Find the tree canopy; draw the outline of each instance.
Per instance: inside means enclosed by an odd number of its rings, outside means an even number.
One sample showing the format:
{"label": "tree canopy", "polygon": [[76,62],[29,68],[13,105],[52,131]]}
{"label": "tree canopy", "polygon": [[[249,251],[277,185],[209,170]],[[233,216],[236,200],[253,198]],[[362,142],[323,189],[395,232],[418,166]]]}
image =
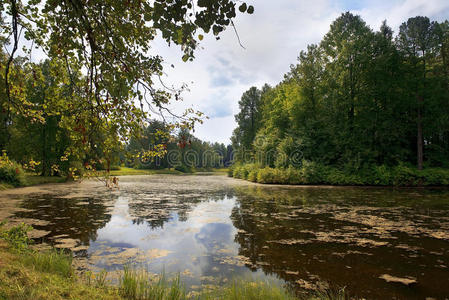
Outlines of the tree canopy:
{"label": "tree canopy", "polygon": [[[255,162],[259,165],[282,168],[293,167],[310,162],[351,170],[359,170],[370,166],[410,164],[420,169],[426,166],[449,167],[449,101],[448,60],[449,34],[448,21],[439,23],[422,16],[411,18],[402,24],[396,36],[384,20],[378,31],[374,31],[358,16],[345,12],[331,24],[329,31],[318,45],[309,45],[306,51],[301,51],[297,62],[278,85],[266,91],[253,87],[243,94],[240,104],[241,111],[235,116],[239,127],[234,131],[233,144],[237,151],[240,161]],[[246,100],[249,94],[261,95],[256,109],[250,110]],[[256,134],[255,128],[248,120],[257,120]]]}

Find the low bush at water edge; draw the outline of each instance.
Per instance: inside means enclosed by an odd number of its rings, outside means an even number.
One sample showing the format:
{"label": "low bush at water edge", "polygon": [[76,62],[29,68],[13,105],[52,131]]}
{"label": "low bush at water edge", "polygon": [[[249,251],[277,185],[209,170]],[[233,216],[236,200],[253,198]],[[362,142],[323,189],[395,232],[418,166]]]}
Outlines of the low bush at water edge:
{"label": "low bush at water edge", "polygon": [[308,162],[304,162],[301,168],[280,168],[262,167],[255,164],[238,164],[231,167],[227,175],[237,178],[265,184],[317,185],[325,184],[334,185],[361,185],[384,186],[445,186],[449,185],[449,170],[440,168],[430,168],[422,170],[403,165],[399,165],[394,167],[380,166],[373,166],[364,168],[357,170],[345,169]]}

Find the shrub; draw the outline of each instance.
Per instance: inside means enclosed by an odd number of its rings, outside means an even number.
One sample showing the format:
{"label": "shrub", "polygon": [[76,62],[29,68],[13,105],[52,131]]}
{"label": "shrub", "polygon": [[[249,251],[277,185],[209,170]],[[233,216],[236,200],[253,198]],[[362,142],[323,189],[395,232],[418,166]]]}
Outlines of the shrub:
{"label": "shrub", "polygon": [[396,167],[365,165],[356,169],[352,166],[346,166],[342,169],[332,166],[327,166],[314,162],[304,161],[301,168],[297,169],[290,166],[286,169],[282,168],[274,168],[268,167],[260,168],[257,164],[237,165],[233,166],[232,175],[236,178],[246,179],[253,182],[268,184],[320,184],[343,185],[368,185],[387,186],[391,185],[402,186],[426,186],[449,185],[449,170],[445,169],[432,168],[426,169],[420,171],[413,167],[401,164]]}
{"label": "shrub", "polygon": [[347,184],[348,180],[348,178],[346,178],[346,174],[342,171],[339,170],[335,168],[329,168],[327,171],[325,180],[323,181],[326,183],[334,185],[342,185]]}
{"label": "shrub", "polygon": [[236,178],[241,178],[239,177],[240,171],[241,166],[240,165],[236,165],[233,169],[233,177]]}
{"label": "shrub", "polygon": [[424,182],[423,181],[423,185],[433,186],[438,185],[449,185],[449,170],[445,169],[440,169],[434,168],[432,169],[427,169],[420,171],[418,171],[421,176],[421,178]]}
{"label": "shrub", "polygon": [[25,175],[21,165],[9,159],[7,155],[5,150],[0,157],[0,181],[15,186],[22,186],[26,184]]}
{"label": "shrub", "polygon": [[227,173],[228,177],[233,177],[233,175],[234,165],[230,166],[229,167],[227,170]]}
{"label": "shrub", "polygon": [[289,167],[289,168],[285,170],[289,185],[290,184],[304,184],[301,174],[300,170],[298,170],[292,167]]}
{"label": "shrub", "polygon": [[257,182],[262,183],[276,183],[276,180],[274,171],[275,169],[268,167],[264,167],[266,168],[259,169],[257,176]]}
{"label": "shrub", "polygon": [[246,166],[242,166],[239,170],[238,177],[242,179],[247,179],[249,172],[248,168]]}
{"label": "shrub", "polygon": [[181,164],[182,165],[176,165],[174,169],[183,173],[191,173],[193,172],[191,168],[185,165]]}
{"label": "shrub", "polygon": [[248,174],[247,180],[251,181],[252,182],[257,182],[258,169],[255,169],[251,170]]}
{"label": "shrub", "polygon": [[371,184],[376,185],[384,185],[382,186],[392,185],[394,180],[392,169],[384,165],[380,165],[382,166],[374,166],[373,169],[373,176],[372,174],[373,179],[371,183]]}
{"label": "shrub", "polygon": [[414,186],[419,185],[420,181],[416,173],[412,168],[407,166],[403,164],[401,164],[393,168],[393,184],[399,186]]}
{"label": "shrub", "polygon": [[326,183],[326,178],[325,180],[327,173],[328,173],[326,168],[320,164],[313,162],[303,160],[301,170],[302,177],[305,184],[319,184]]}

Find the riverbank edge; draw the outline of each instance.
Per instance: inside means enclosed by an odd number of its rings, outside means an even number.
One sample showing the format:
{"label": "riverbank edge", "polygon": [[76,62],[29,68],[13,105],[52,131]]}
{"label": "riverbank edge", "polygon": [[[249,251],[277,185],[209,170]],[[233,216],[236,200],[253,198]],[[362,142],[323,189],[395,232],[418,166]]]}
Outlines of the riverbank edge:
{"label": "riverbank edge", "polygon": [[[150,169],[137,169],[122,167],[117,170],[111,170],[108,176],[123,176],[146,175],[156,175],[161,174],[176,175],[180,176],[185,175],[206,175],[223,174],[227,174],[228,169],[217,169],[205,170],[199,169],[192,173],[185,173],[172,169],[162,169],[158,170]],[[40,185],[44,184],[57,183],[62,183],[70,181],[67,178],[58,176],[42,176],[34,174],[25,174],[25,184],[17,186],[4,182],[0,181],[0,191],[12,189],[16,188],[20,188]],[[101,172],[100,176],[106,175],[106,172]]]}
{"label": "riverbank edge", "polygon": [[227,176],[248,181],[259,184],[272,186],[279,185],[283,186],[322,187],[400,187],[404,188],[408,187],[417,188],[449,188],[449,169],[437,168],[428,168],[423,170],[419,170],[405,166],[398,166],[389,168],[384,166],[377,166],[362,170],[358,172],[351,172],[340,170],[334,167],[327,166],[316,164],[309,164],[298,169],[290,167],[288,168],[281,168],[261,167],[255,164],[236,164],[229,168]]}

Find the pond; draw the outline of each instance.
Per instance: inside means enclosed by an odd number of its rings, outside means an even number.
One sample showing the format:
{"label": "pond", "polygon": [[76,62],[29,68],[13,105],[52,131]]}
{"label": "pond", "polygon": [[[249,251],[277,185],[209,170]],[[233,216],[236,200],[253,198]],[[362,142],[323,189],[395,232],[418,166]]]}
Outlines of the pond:
{"label": "pond", "polygon": [[409,189],[346,187],[308,187],[262,186],[218,175],[198,176],[151,175],[120,177],[120,190],[110,190],[100,182],[92,180],[79,183],[48,185],[0,192],[0,219],[7,218],[12,222],[26,222],[34,226],[33,238],[44,244],[73,250],[78,270],[107,271],[111,274],[129,264],[145,268],[153,273],[179,274],[188,290],[197,290],[205,287],[225,284],[237,278],[267,281],[289,287],[300,293],[315,289],[344,289],[349,296],[371,299],[391,298],[402,299],[448,298],[449,292],[449,189]]}

